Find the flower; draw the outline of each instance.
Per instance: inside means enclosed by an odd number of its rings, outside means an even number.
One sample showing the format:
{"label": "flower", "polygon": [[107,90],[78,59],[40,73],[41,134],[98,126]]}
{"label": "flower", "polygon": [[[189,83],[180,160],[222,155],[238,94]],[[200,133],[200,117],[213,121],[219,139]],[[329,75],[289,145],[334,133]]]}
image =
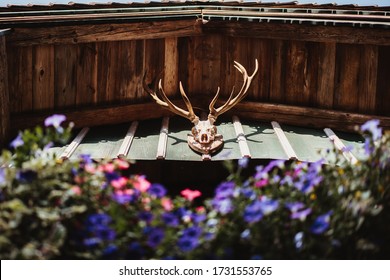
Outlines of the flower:
{"label": "flower", "polygon": [[249,229],[245,229],[240,235],[241,238],[244,239],[249,239],[251,235],[251,233]]}
{"label": "flower", "polygon": [[1,167],[0,168],[0,185],[5,183],[6,182],[5,169]]}
{"label": "flower", "polygon": [[124,185],[125,187],[128,181],[127,178],[123,177],[118,177],[120,178],[117,178],[111,181],[111,184],[114,188],[119,189],[124,187]]}
{"label": "flower", "polygon": [[192,238],[185,236],[184,236],[179,239],[177,244],[180,249],[184,252],[188,252],[193,250],[194,249],[198,246],[199,242],[197,238]]}
{"label": "flower", "polygon": [[195,226],[193,226],[188,228],[183,231],[182,236],[183,236],[191,238],[197,238],[201,235],[203,231],[201,227]]}
{"label": "flower", "polygon": [[234,209],[234,207],[231,199],[229,198],[214,198],[212,202],[212,204],[216,211],[223,215],[225,215],[233,211]]}
{"label": "flower", "polygon": [[303,232],[299,232],[295,234],[294,239],[294,243],[297,250],[303,249],[302,248],[303,244],[303,240],[304,234]]}
{"label": "flower", "polygon": [[317,234],[321,234],[325,232],[329,227],[330,221],[330,217],[332,213],[332,211],[330,211],[326,213],[317,217],[314,222],[311,226],[310,229],[312,233]]}
{"label": "flower", "polygon": [[191,201],[196,198],[200,196],[201,196],[201,192],[197,190],[191,190],[187,188],[188,189],[182,190],[180,194],[186,199],[190,201]]}
{"label": "flower", "polygon": [[155,248],[161,243],[164,238],[165,234],[163,230],[160,228],[150,228],[150,230],[147,241],[148,246]]}
{"label": "flower", "polygon": [[36,179],[38,175],[37,172],[36,172],[32,170],[28,170],[22,171],[23,170],[17,172],[16,179],[20,181],[22,183],[29,183]]}
{"label": "flower", "polygon": [[361,130],[367,132],[371,133],[372,137],[374,141],[378,140],[382,135],[382,128],[378,127],[380,122],[379,120],[375,119],[368,121],[361,126]]}
{"label": "flower", "polygon": [[238,164],[240,168],[246,168],[248,166],[249,162],[249,158],[247,157],[243,157],[242,159],[241,157],[238,161]]}
{"label": "flower", "polygon": [[218,185],[218,186],[215,191],[215,197],[218,198],[227,198],[232,196],[234,192],[235,184],[235,183],[230,181],[228,182],[224,182]]}
{"label": "flower", "polygon": [[164,187],[163,185],[159,184],[152,184],[148,190],[147,191],[149,194],[158,198],[161,198],[166,195],[167,191]]}
{"label": "flower", "polygon": [[163,221],[167,226],[172,227],[177,227],[179,224],[179,220],[177,216],[175,214],[171,213],[163,213],[161,217]]}
{"label": "flower", "polygon": [[87,225],[91,226],[98,225],[109,225],[107,224],[111,223],[112,219],[110,216],[104,213],[98,213],[96,214],[92,214],[88,216],[87,221]]}
{"label": "flower", "polygon": [[244,220],[249,223],[252,223],[260,221],[263,217],[262,206],[261,202],[258,200],[256,200],[246,207],[244,211]]}
{"label": "flower", "polygon": [[171,200],[171,199],[163,197],[161,200],[161,204],[164,209],[164,210],[169,211],[171,211],[173,208],[173,204]]}
{"label": "flower", "polygon": [[146,192],[146,191],[150,188],[151,184],[150,182],[146,180],[144,176],[137,176],[135,181],[133,182],[134,188],[138,190],[142,193]]}
{"label": "flower", "polygon": [[263,214],[267,215],[268,214],[275,211],[279,206],[279,202],[277,200],[273,200],[266,198],[268,197],[263,197],[259,205]]}
{"label": "flower", "polygon": [[268,183],[268,179],[262,179],[258,181],[255,183],[255,186],[259,188],[266,186]]}
{"label": "flower", "polygon": [[46,127],[51,126],[58,128],[62,122],[66,120],[66,119],[65,115],[55,114],[51,116],[46,118],[44,122],[44,124]]}
{"label": "flower", "polygon": [[148,223],[150,223],[153,219],[153,214],[151,212],[145,211],[141,211],[143,212],[140,212],[138,216],[140,220],[144,221]]}
{"label": "flower", "polygon": [[298,219],[302,221],[304,221],[308,215],[312,212],[312,209],[310,208],[305,209],[300,211],[293,212],[290,217],[292,218],[290,219]]}
{"label": "flower", "polygon": [[23,141],[21,133],[19,133],[15,139],[10,143],[10,147],[14,148],[15,150],[18,147],[23,145],[24,143],[24,141]]}

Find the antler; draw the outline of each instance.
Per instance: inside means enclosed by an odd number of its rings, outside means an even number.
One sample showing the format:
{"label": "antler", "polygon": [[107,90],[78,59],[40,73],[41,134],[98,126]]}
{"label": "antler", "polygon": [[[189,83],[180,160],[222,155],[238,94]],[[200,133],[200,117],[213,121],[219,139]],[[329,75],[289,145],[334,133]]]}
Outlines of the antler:
{"label": "antler", "polygon": [[183,117],[188,119],[193,123],[196,125],[199,121],[199,117],[195,114],[192,106],[186,94],[185,94],[181,81],[180,84],[180,92],[188,111],[185,110],[177,106],[171,102],[165,93],[163,88],[162,85],[162,81],[160,78],[158,85],[158,87],[162,100],[158,97],[155,90],[150,89],[148,85],[145,80],[146,75],[146,71],[143,78],[143,86],[144,88],[151,96],[156,102],[158,104],[164,107],[165,107],[172,112]]}
{"label": "antler", "polygon": [[239,93],[233,98],[234,91],[234,87],[227,101],[220,107],[216,109],[214,106],[219,96],[220,89],[219,86],[215,96],[211,102],[209,106],[210,114],[209,112],[208,118],[212,124],[215,122],[218,116],[229,110],[242,100],[246,95],[249,88],[252,80],[256,74],[258,70],[258,61],[256,58],[255,63],[255,69],[252,75],[248,76],[246,69],[242,65],[236,61],[234,61],[234,66],[241,74],[242,72],[244,82]]}

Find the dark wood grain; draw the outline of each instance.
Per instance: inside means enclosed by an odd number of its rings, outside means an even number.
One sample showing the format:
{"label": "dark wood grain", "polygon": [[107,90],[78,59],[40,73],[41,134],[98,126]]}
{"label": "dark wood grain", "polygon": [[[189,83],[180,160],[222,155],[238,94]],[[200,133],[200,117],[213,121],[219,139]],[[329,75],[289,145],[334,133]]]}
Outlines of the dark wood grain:
{"label": "dark wood grain", "polygon": [[5,38],[3,35],[0,35],[0,147],[3,147],[8,141],[10,130],[10,107],[9,98],[8,77],[8,66],[6,49]]}

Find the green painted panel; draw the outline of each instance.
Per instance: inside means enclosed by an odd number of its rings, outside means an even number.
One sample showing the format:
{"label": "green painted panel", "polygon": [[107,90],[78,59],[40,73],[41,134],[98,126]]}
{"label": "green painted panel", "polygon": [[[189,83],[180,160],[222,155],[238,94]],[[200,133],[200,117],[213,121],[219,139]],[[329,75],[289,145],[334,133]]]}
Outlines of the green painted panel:
{"label": "green painted panel", "polygon": [[157,150],[157,146],[159,138],[159,132],[160,134],[162,120],[161,119],[157,120],[149,120],[140,122],[136,132],[131,146],[127,157],[128,159],[141,160],[152,160],[156,159]]}
{"label": "green painted panel", "polygon": [[356,134],[337,131],[334,131],[335,133],[340,139],[346,147],[348,147],[352,146],[352,154],[358,159],[362,159],[366,157],[364,153],[364,138],[360,135],[357,132]]}
{"label": "green painted panel", "polygon": [[241,152],[240,152],[234,127],[232,122],[223,120],[221,121],[217,121],[217,129],[218,133],[223,135],[224,145],[222,150],[218,153],[212,156],[212,160],[220,160],[233,159],[237,159],[241,158]]}
{"label": "green painted panel", "polygon": [[286,136],[292,147],[296,153],[299,160],[304,161],[316,161],[324,158],[328,161],[333,160],[327,154],[327,150],[333,150],[333,145],[323,130],[305,128],[292,126],[282,125],[282,128]]}
{"label": "green painted panel", "polygon": [[253,159],[288,159],[274,131],[272,127],[269,123],[265,123],[241,121],[244,133],[247,139],[248,146]]}

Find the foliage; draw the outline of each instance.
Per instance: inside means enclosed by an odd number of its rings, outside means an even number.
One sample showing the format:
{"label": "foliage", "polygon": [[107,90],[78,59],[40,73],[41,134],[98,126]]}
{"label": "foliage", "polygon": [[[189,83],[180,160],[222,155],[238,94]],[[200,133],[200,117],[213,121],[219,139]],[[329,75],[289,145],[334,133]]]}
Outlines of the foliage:
{"label": "foliage", "polygon": [[271,161],[267,166],[258,166],[254,175],[245,179],[241,174],[248,164],[248,159],[225,163],[231,175],[216,188],[214,198],[203,198],[198,190],[183,189],[180,196],[170,197],[163,185],[150,183],[145,176],[129,173],[131,163],[121,159],[94,161],[87,155],[83,155],[77,160],[56,160],[48,148],[56,142],[66,143],[71,133],[72,124],[63,129],[64,116],[55,115],[45,120],[45,127],[20,133],[11,144],[12,151],[3,151],[0,161],[0,258],[5,259],[148,259],[153,258],[164,259],[322,259],[389,258],[390,230],[389,224],[390,134],[383,135],[378,122],[373,120],[360,127],[366,140],[364,145],[366,157],[353,164],[345,161],[341,154],[336,154],[336,162],[326,165],[323,160],[311,164],[304,162]]}

